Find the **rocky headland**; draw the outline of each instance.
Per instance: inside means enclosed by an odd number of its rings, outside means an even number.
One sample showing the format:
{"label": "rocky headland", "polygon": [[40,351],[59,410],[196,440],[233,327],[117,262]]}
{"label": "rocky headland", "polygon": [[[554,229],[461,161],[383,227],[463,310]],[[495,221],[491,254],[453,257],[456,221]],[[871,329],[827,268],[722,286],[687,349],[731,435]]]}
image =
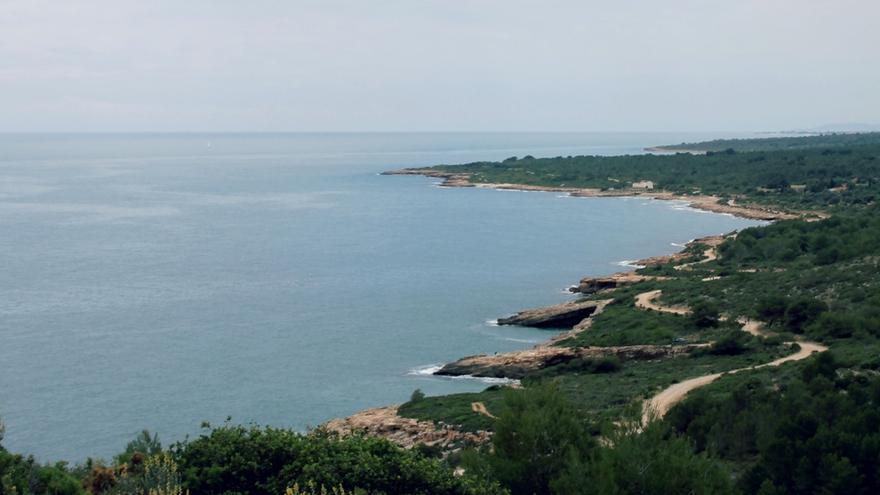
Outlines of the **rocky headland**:
{"label": "rocky headland", "polygon": [[398,415],[399,405],[388,406],[364,410],[346,418],[332,420],[322,425],[323,429],[342,435],[362,434],[382,437],[404,448],[410,448],[418,444],[424,444],[428,446],[436,446],[446,449],[463,444],[478,444],[487,441],[490,437],[490,433],[485,431],[469,432],[460,431],[453,426],[437,422],[416,420]]}
{"label": "rocky headland", "polygon": [[446,365],[434,374],[449,376],[465,376],[520,379],[529,372],[579,359],[614,357],[623,360],[649,360],[683,355],[707,344],[689,344],[685,345],[640,345],[609,347],[561,347],[543,346],[521,351],[491,355],[484,354],[466,357]]}
{"label": "rocky headland", "polygon": [[511,325],[544,328],[572,329],[594,314],[603,305],[603,301],[572,301],[556,305],[522,311],[512,316],[500,318],[496,321],[500,325]]}

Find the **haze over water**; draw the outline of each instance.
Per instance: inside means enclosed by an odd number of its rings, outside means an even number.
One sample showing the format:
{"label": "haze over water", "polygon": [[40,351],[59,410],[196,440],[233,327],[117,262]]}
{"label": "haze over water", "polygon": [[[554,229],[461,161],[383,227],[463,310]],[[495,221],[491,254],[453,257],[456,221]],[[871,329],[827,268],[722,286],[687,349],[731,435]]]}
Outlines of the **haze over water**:
{"label": "haze over water", "polygon": [[480,390],[485,381],[428,377],[416,371],[477,352],[499,352],[529,347],[553,334],[547,331],[493,326],[485,322],[521,309],[568,300],[562,290],[582,277],[621,271],[616,262],[677,251],[673,243],[750,226],[756,222],[682,208],[680,204],[635,198],[567,198],[557,194],[438,188],[427,178],[376,175],[386,169],[522,156],[640,153],[645,146],[718,137],[712,134],[285,134],[1,135],[0,145],[0,416],[8,427],[4,447],[44,459],[81,461],[87,455],[109,458],[143,427],[159,433],[165,443],[198,433],[200,422],[251,422],[304,429],[363,408],[404,401],[416,387],[430,394]]}

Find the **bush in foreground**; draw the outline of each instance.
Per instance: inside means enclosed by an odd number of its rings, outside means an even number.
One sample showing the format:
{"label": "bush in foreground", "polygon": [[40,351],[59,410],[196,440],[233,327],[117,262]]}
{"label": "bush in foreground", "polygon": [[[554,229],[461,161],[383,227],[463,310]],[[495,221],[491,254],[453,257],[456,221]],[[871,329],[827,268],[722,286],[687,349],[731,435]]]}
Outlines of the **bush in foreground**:
{"label": "bush in foreground", "polygon": [[290,487],[332,487],[326,490],[362,491],[372,494],[492,494],[503,493],[496,485],[464,477],[455,477],[450,469],[436,460],[427,458],[416,452],[404,450],[383,439],[360,437],[339,438],[335,435],[320,431],[305,435],[286,429],[226,425],[214,429],[194,440],[175,445],[171,450],[180,470],[184,487],[193,495],[224,493],[240,493],[274,495],[284,494]]}

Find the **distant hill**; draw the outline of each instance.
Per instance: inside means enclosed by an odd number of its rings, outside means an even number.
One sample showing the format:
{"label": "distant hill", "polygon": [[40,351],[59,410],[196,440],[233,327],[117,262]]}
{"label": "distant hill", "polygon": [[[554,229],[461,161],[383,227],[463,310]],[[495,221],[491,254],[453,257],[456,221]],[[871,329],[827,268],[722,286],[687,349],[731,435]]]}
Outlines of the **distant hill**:
{"label": "distant hill", "polygon": [[830,124],[827,124],[810,129],[809,132],[818,132],[822,133],[833,132],[854,133],[876,132],[880,132],[880,124],[856,123],[834,123]]}
{"label": "distant hill", "polygon": [[864,132],[854,133],[829,132],[806,136],[793,136],[766,138],[724,139],[701,142],[659,146],[652,148],[648,151],[663,151],[714,152],[730,150],[739,151],[769,151],[792,150],[816,148],[835,148],[870,145],[880,145],[880,132]]}

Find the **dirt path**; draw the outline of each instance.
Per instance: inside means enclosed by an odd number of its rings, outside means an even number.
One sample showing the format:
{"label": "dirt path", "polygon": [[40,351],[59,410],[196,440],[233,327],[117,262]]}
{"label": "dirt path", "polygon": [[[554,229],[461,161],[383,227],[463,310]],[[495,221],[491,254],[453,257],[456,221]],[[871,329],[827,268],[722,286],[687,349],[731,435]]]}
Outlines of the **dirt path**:
{"label": "dirt path", "polygon": [[[808,341],[787,342],[788,345],[796,343],[801,347],[798,351],[794,353],[763,364],[737,369],[721,373],[716,373],[692,378],[672,385],[668,387],[644,402],[643,406],[642,425],[646,425],[652,420],[661,418],[676,404],[682,400],[691,391],[714,382],[725,374],[734,374],[742,371],[753,370],[773,366],[778,366],[786,362],[802,360],[807,358],[815,352],[825,352],[828,348],[821,344]],[[663,291],[655,290],[636,295],[636,306],[643,309],[653,310],[676,314],[688,314],[688,308],[663,306],[653,302]],[[742,326],[742,330],[755,336],[764,337],[768,335],[764,328],[763,322],[743,318],[737,320]]]}
{"label": "dirt path", "polygon": [[732,370],[727,372],[710,374],[690,379],[671,385],[645,402],[643,406],[642,424],[647,425],[650,421],[661,418],[675,405],[684,399],[687,394],[693,390],[710,384],[720,378],[725,374],[734,374],[739,372],[758,369],[773,366],[778,366],[786,362],[802,360],[809,357],[815,352],[825,352],[827,347],[817,343],[804,341],[798,343],[801,349],[795,353],[764,364]]}
{"label": "dirt path", "polygon": [[681,315],[686,315],[690,313],[689,308],[676,306],[664,306],[657,303],[654,301],[662,294],[662,290],[654,290],[638,294],[635,298],[635,306],[642,309]]}
{"label": "dirt path", "polygon": [[703,253],[703,259],[696,261],[679,265],[672,266],[674,270],[688,270],[692,269],[694,265],[706,263],[713,261],[717,259],[717,252],[715,246],[709,246]]}
{"label": "dirt path", "polygon": [[473,412],[486,416],[493,419],[497,419],[497,417],[490,413],[483,402],[471,402],[471,408]]}

